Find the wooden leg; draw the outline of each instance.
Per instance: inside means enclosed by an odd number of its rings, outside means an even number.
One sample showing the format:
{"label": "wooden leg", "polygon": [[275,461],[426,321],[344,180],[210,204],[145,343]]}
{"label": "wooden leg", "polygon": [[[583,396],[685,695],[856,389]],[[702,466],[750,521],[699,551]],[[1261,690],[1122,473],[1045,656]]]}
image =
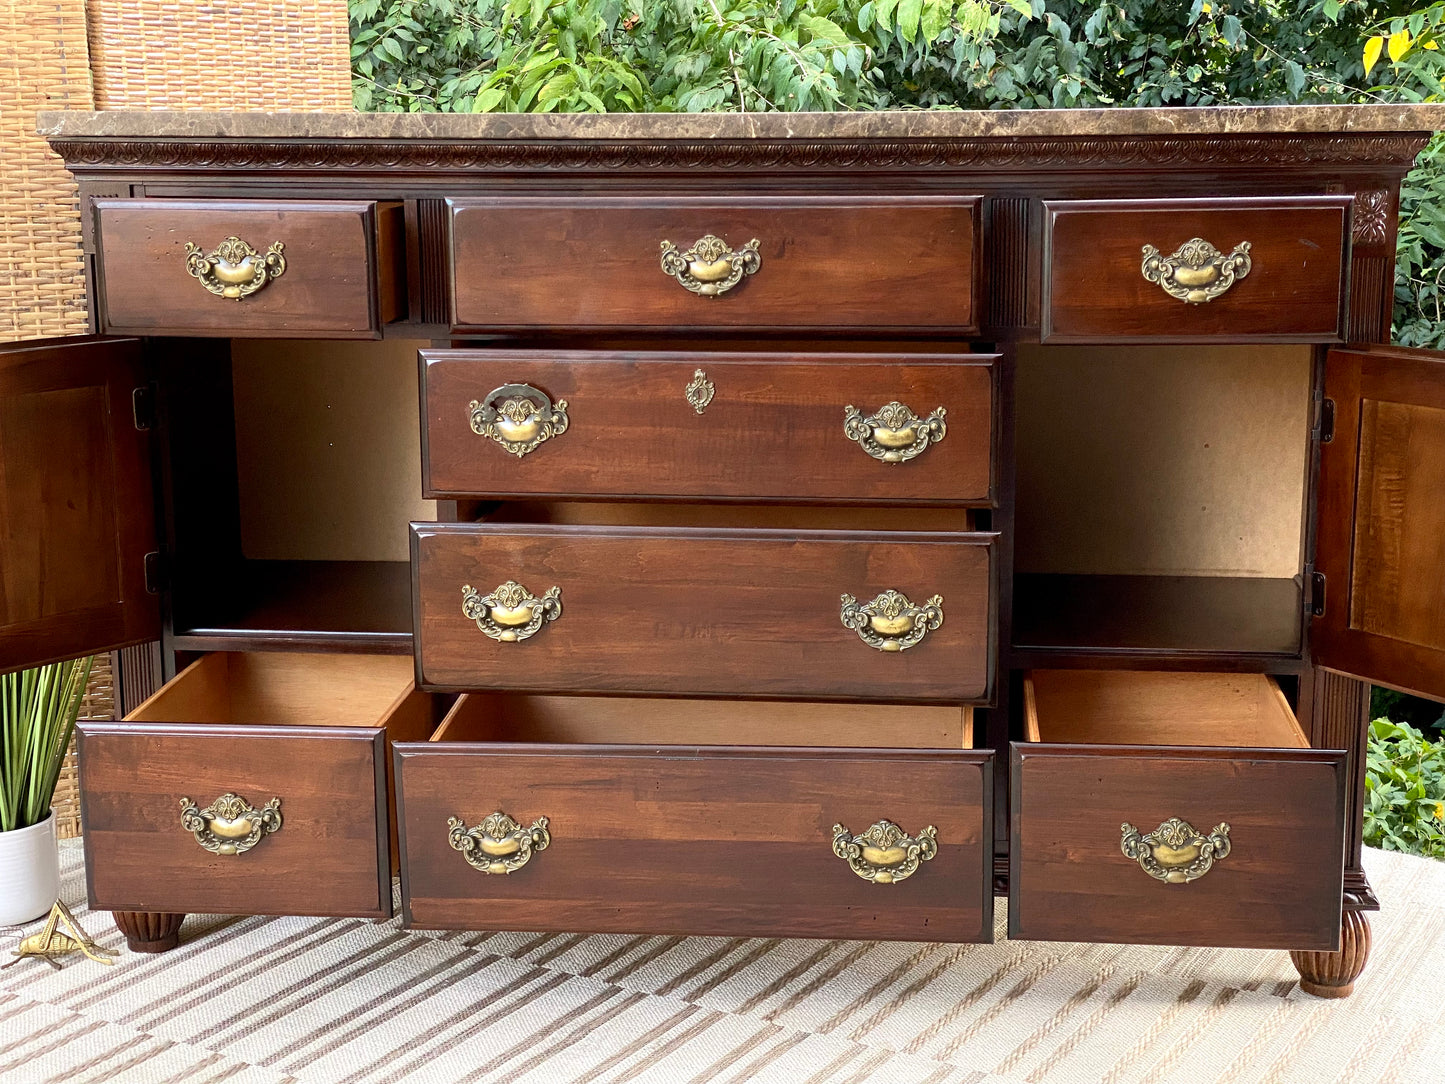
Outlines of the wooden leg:
{"label": "wooden leg", "polygon": [[125,936],[131,951],[141,953],[159,953],[175,948],[179,943],[179,930],[184,919],[185,914],[116,911],[112,914],[118,928]]}
{"label": "wooden leg", "polygon": [[1291,951],[1290,955],[1301,977],[1300,986],[1304,992],[1323,998],[1342,998],[1351,995],[1356,980],[1366,965],[1371,945],[1370,925],[1364,911],[1344,910],[1342,917],[1342,934],[1341,949],[1335,952],[1319,951]]}

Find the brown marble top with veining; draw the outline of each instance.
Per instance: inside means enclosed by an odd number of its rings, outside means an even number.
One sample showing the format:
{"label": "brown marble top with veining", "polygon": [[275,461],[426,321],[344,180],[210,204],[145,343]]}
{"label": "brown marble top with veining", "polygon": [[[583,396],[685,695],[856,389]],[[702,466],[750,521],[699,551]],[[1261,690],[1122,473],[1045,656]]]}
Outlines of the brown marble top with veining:
{"label": "brown marble top with veining", "polygon": [[827,113],[551,114],[262,113],[179,111],[43,111],[37,117],[39,132],[52,139],[309,140],[704,140],[1033,138],[1355,132],[1419,132],[1445,129],[1445,104],[1249,106],[1182,108],[1125,108],[1072,110],[831,112]]}

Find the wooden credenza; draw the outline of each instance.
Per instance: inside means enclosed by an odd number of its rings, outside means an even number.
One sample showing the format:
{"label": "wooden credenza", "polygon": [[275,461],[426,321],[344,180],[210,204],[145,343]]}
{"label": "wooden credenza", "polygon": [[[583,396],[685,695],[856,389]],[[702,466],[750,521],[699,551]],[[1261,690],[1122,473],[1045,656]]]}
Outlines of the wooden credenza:
{"label": "wooden credenza", "polygon": [[82,725],[82,798],[91,906],[112,910],[137,951],[171,948],[185,912],[387,916],[398,871],[406,922],[420,927],[989,941],[998,894],[1017,938],[1290,948],[1311,993],[1346,994],[1365,963],[1373,898],[1359,862],[1368,681],[1445,699],[1445,358],[1388,346],[1398,182],[1445,111],[1423,106],[970,114],[558,118],[48,113],[41,122],[79,181],[97,336],[6,347],[0,361],[0,669],[123,646],[126,720]]}

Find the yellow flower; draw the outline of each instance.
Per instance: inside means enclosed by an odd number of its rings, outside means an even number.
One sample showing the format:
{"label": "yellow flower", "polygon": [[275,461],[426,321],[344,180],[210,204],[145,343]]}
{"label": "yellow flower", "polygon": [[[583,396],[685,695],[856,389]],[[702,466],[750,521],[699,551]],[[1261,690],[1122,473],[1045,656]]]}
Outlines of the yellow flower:
{"label": "yellow flower", "polygon": [[1445,821],[1445,802],[1436,802],[1433,812],[1435,819]]}

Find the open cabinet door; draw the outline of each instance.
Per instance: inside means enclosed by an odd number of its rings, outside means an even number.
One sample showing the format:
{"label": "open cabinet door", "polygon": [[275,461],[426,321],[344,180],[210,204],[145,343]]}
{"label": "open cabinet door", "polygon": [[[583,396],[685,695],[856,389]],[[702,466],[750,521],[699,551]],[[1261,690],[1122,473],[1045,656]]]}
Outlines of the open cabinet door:
{"label": "open cabinet door", "polygon": [[1399,347],[1373,346],[1329,351],[1324,395],[1335,404],[1334,438],[1322,445],[1316,570],[1325,576],[1324,612],[1313,621],[1311,644],[1315,663],[1378,684],[1445,700],[1445,354]]}
{"label": "open cabinet door", "polygon": [[145,589],[145,556],[157,549],[148,433],[137,429],[132,392],[145,384],[139,341],[132,339],[69,338],[0,345],[0,673],[159,638],[159,601]]}

